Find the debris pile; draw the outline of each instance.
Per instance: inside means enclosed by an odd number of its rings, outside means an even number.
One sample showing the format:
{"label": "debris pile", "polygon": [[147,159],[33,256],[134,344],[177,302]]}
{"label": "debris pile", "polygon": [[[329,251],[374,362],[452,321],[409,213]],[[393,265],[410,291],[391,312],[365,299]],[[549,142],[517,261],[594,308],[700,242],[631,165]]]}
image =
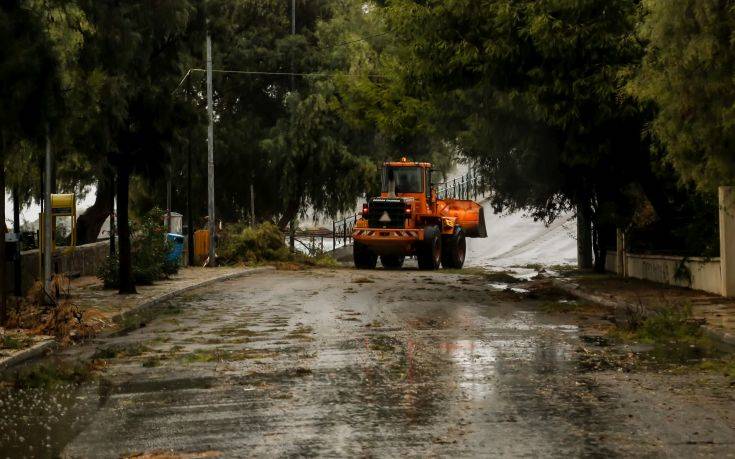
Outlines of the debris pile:
{"label": "debris pile", "polygon": [[[50,335],[55,337],[61,345],[67,345],[77,341],[92,337],[107,324],[104,315],[96,309],[82,309],[68,298],[68,289],[65,294],[60,288],[56,290],[62,292],[60,301],[46,305],[45,296],[41,283],[37,282],[30,290],[26,297],[18,300],[10,308],[7,321],[4,325],[8,328],[14,328],[26,330],[35,335]],[[63,276],[55,276],[53,286],[62,286],[65,282]]]}

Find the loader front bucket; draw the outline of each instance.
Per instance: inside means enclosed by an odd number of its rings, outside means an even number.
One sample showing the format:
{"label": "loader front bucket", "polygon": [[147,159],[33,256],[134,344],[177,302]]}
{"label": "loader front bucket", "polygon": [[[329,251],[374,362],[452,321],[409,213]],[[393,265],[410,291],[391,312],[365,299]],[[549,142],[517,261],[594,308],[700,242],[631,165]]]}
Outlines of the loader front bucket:
{"label": "loader front bucket", "polygon": [[479,238],[487,237],[484,215],[484,208],[479,204],[470,200],[465,200],[448,199],[443,200],[444,206],[439,205],[439,210],[442,215],[457,217],[457,222],[462,228],[466,237]]}
{"label": "loader front bucket", "polygon": [[484,214],[484,208],[480,205],[479,212],[479,216],[478,223],[475,234],[468,237],[486,238],[487,234],[485,221]]}

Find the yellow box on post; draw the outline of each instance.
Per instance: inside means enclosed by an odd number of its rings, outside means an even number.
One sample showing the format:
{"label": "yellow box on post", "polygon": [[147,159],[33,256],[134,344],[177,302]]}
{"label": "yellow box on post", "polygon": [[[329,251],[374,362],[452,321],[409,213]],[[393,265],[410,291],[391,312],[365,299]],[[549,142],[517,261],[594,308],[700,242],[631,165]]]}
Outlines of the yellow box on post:
{"label": "yellow box on post", "polygon": [[208,230],[198,230],[194,232],[194,259],[196,264],[203,264],[207,258],[209,254],[209,247],[210,239]]}
{"label": "yellow box on post", "polygon": [[56,217],[63,216],[76,216],[76,199],[74,194],[51,194],[51,208],[52,216]]}
{"label": "yellow box on post", "polygon": [[[70,222],[70,243],[68,247],[72,248],[76,246],[76,199],[74,194],[51,194],[52,229],[56,230],[56,219],[59,217],[71,217]],[[41,253],[43,249],[44,231],[44,213],[39,213],[39,228],[40,234],[39,249]],[[56,246],[55,237],[52,240],[52,248]]]}
{"label": "yellow box on post", "polygon": [[[76,222],[77,218],[76,211],[76,196],[73,194],[51,194],[51,208],[52,222],[51,226],[55,235],[56,230],[56,221],[58,217],[70,217],[70,232],[69,245],[65,247],[70,251],[74,251],[76,244]],[[45,235],[44,213],[39,213],[39,272],[42,272],[42,264]],[[56,246],[56,238],[52,236],[52,253]]]}

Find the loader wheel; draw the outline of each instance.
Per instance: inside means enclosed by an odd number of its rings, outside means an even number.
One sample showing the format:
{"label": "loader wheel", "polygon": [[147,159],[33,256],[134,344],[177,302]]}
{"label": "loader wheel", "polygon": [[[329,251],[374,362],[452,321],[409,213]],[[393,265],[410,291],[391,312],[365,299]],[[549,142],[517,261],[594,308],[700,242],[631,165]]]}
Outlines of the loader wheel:
{"label": "loader wheel", "polygon": [[417,249],[417,258],[419,270],[437,270],[440,266],[442,248],[441,250],[442,242],[440,232],[438,227],[434,226],[427,226],[424,230],[424,239]]}
{"label": "loader wheel", "polygon": [[355,242],[353,248],[353,257],[354,263],[356,268],[361,269],[375,269],[377,262],[377,255],[371,251],[368,247],[360,243]]}
{"label": "loader wheel", "polygon": [[461,269],[465,261],[466,249],[466,241],[464,233],[460,227],[456,227],[454,234],[450,236],[445,236],[443,239],[441,263],[444,269]]}
{"label": "loader wheel", "polygon": [[381,255],[380,260],[383,267],[387,269],[400,269],[403,265],[405,257],[400,255]]}

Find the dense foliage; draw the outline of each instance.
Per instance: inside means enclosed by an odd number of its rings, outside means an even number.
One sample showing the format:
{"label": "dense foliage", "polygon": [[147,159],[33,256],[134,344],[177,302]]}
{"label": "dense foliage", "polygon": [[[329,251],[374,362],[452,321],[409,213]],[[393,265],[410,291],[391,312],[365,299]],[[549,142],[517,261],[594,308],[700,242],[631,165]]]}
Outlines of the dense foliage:
{"label": "dense foliage", "polygon": [[636,77],[630,84],[631,92],[644,101],[653,103],[656,113],[650,128],[665,149],[665,157],[684,181],[695,183],[700,190],[710,193],[718,186],[735,184],[735,88],[732,83],[735,69],[735,3],[727,0],[683,0],[675,2],[663,0],[644,0],[643,4],[642,21],[639,27],[641,39],[646,41],[646,52]]}
{"label": "dense foliage", "polygon": [[84,240],[96,237],[115,193],[118,202],[120,292],[134,292],[134,240],[127,221],[164,202],[166,177],[173,181],[173,208],[187,208],[186,175],[192,175],[192,207],[197,222],[206,212],[206,102],[203,71],[204,63],[204,37],[213,39],[216,187],[217,216],[229,222],[247,218],[253,186],[257,221],[274,222],[282,231],[295,217],[308,213],[336,215],[352,208],[358,195],[375,192],[379,161],[401,155],[430,160],[445,170],[456,159],[472,162],[493,189],[493,204],[499,210],[526,209],[539,218],[549,220],[572,208],[593,222],[598,265],[616,227],[630,230],[643,250],[671,248],[687,253],[717,253],[710,220],[717,207],[712,190],[735,179],[732,144],[733,2],[726,0],[544,0],[297,0],[295,34],[291,30],[291,2],[280,0],[178,0],[113,2],[92,0],[11,0],[0,6],[0,187],[17,187],[24,203],[40,194],[39,166],[47,135],[55,153],[56,172],[49,179],[57,190],[77,190],[95,182],[99,200],[80,222]]}
{"label": "dense foliage", "polygon": [[[166,238],[166,229],[163,223],[164,213],[159,209],[154,209],[143,217],[139,222],[130,222],[133,237],[132,252],[132,270],[134,282],[138,285],[148,285],[154,282],[168,277],[178,272],[178,264],[166,256],[172,251],[172,245]],[[105,288],[119,288],[120,283],[119,268],[119,261],[117,256],[108,256],[98,275],[103,281]]]}
{"label": "dense foliage", "polygon": [[[726,15],[717,15],[717,8],[701,4],[683,10],[676,2],[639,2],[628,0],[479,1],[453,0],[441,1],[396,0],[381,2],[387,26],[404,44],[398,54],[403,58],[395,76],[403,82],[396,97],[409,106],[420,106],[424,123],[482,169],[494,191],[493,202],[497,210],[528,209],[535,217],[551,221],[559,212],[574,209],[592,221],[597,269],[603,269],[605,247],[613,243],[616,226],[643,236],[647,224],[664,230],[665,237],[648,239],[643,245],[689,252],[695,247],[712,246],[711,231],[697,233],[685,218],[692,218],[691,209],[705,208],[698,215],[711,215],[711,196],[679,191],[676,178],[660,159],[672,159],[678,174],[683,161],[662,135],[651,138],[648,128],[654,118],[653,133],[658,133],[663,111],[653,118],[658,103],[676,99],[680,107],[709,107],[707,98],[687,93],[696,103],[688,105],[684,96],[647,93],[651,103],[641,104],[636,95],[651,79],[645,72],[660,76],[668,65],[652,70],[651,60],[666,58],[650,47],[639,35],[652,37],[650,24],[663,25],[647,8],[667,9],[680,19],[694,12],[690,22],[708,18],[724,43],[731,28]],[[692,156],[694,143],[725,151],[728,141],[701,132],[699,137],[688,134],[694,126],[669,125],[670,131],[691,141],[684,149]],[[683,43],[667,42],[667,28],[657,36],[672,61]],[[699,71],[698,78],[721,89],[716,74]],[[727,64],[712,53],[697,57],[698,62],[709,57],[727,74]],[[727,168],[714,165],[713,169],[725,175]],[[689,77],[679,76],[683,91]],[[719,159],[732,161],[732,154],[723,154]],[[686,179],[697,171],[691,163]],[[705,167],[701,159],[694,158],[699,167]],[[681,123],[687,118],[675,115]],[[729,104],[726,96],[719,103]],[[714,221],[701,223],[713,227]],[[687,30],[702,30],[694,25]],[[638,218],[648,212],[648,219]]]}
{"label": "dense foliage", "polygon": [[287,261],[291,255],[287,246],[286,248],[284,235],[277,226],[269,222],[265,222],[253,228],[245,223],[234,223],[226,226],[222,235],[218,254],[225,263],[250,263],[266,261]]}

